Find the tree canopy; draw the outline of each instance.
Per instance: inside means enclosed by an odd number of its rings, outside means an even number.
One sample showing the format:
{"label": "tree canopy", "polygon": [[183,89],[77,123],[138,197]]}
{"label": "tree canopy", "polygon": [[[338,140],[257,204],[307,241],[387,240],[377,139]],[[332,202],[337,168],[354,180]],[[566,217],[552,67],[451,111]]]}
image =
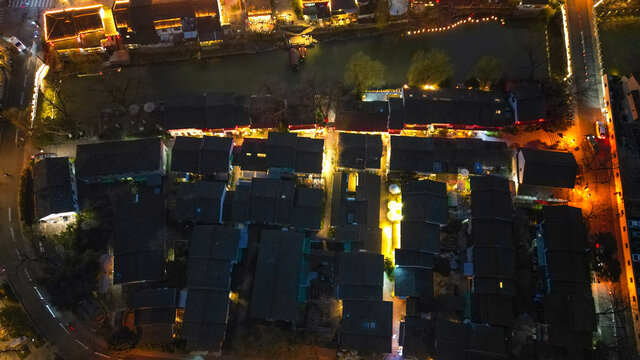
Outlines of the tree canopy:
{"label": "tree canopy", "polygon": [[592,268],[601,279],[615,283],[618,282],[621,274],[620,262],[615,257],[617,249],[616,240],[614,236],[609,232],[600,232],[593,235],[592,240],[591,249],[593,254],[592,261]]}
{"label": "tree canopy", "polygon": [[108,340],[108,347],[111,353],[120,356],[126,355],[127,352],[131,350],[137,345],[139,338],[139,334],[135,331],[132,330],[127,327],[121,327],[115,331],[111,335]]}
{"label": "tree canopy", "polygon": [[369,56],[360,51],[356,53],[349,59],[344,76],[344,81],[346,85],[355,86],[355,91],[359,97],[365,90],[381,86],[384,84],[384,66],[378,61],[374,60]]}
{"label": "tree canopy", "polygon": [[564,131],[573,126],[574,121],[573,106],[573,100],[570,92],[568,83],[556,78],[552,78],[542,83],[542,89],[545,96],[546,110],[545,118],[546,120],[542,125],[543,129],[548,132],[559,132]]}
{"label": "tree canopy", "polygon": [[485,55],[480,59],[476,65],[475,71],[475,75],[482,84],[485,87],[493,85],[501,79],[504,71],[504,65],[501,60],[493,56]]}
{"label": "tree canopy", "polygon": [[454,71],[451,60],[447,54],[443,51],[434,49],[425,54],[423,51],[418,52],[414,55],[409,69],[408,76],[409,84],[413,86],[438,85],[453,75]]}

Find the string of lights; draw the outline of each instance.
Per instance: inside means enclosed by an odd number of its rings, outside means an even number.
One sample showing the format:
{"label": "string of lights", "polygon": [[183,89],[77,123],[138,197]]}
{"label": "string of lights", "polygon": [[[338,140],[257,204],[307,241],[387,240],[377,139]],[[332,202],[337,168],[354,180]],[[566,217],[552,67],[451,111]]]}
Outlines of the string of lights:
{"label": "string of lights", "polygon": [[502,19],[495,16],[485,17],[477,19],[473,19],[471,15],[467,19],[461,20],[447,26],[438,27],[430,28],[424,28],[416,30],[411,31],[407,31],[404,35],[410,36],[419,35],[426,33],[435,32],[440,32],[450,30],[467,23],[474,23],[487,22],[492,21],[501,23],[501,25],[505,25],[505,21]]}

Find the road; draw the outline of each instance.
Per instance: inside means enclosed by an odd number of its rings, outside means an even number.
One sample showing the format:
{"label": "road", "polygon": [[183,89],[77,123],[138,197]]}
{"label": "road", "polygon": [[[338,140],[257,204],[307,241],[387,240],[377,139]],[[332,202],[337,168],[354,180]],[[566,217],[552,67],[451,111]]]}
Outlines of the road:
{"label": "road", "polygon": [[[607,137],[601,142],[602,148],[600,156],[602,164],[606,164],[602,170],[589,169],[590,160],[584,150],[575,154],[585,173],[584,184],[589,194],[587,200],[593,207],[597,202],[611,207],[604,219],[590,225],[592,231],[611,231],[618,240],[618,257],[622,266],[620,289],[631,305],[631,317],[625,318],[630,334],[637,334],[640,329],[638,321],[630,320],[638,317],[635,286],[632,281],[633,274],[626,230],[626,219],[624,212],[622,189],[617,166],[617,147],[612,122],[607,119],[605,110],[610,113],[611,109],[606,110],[602,78],[601,58],[599,48],[598,30],[594,20],[593,0],[567,0],[564,10],[567,28],[569,62],[576,103],[576,124],[567,134],[580,142],[585,135],[595,134],[595,123],[601,120],[607,128]],[[619,335],[620,320],[611,316],[602,320],[599,330],[606,342],[614,342]],[[602,286],[609,286],[605,284],[594,284],[594,297],[599,311],[607,307],[610,302],[609,291],[603,291]],[[628,336],[631,341],[630,346],[640,350],[634,336]]]}
{"label": "road", "polygon": [[[62,313],[46,303],[47,296],[43,289],[37,287],[34,281],[38,275],[37,263],[29,260],[35,258],[31,247],[22,237],[17,208],[19,179],[25,155],[25,149],[16,147],[16,139],[20,137],[12,125],[3,120],[0,124],[2,128],[0,139],[0,170],[9,174],[0,178],[0,264],[7,266],[6,274],[9,282],[41,335],[51,342],[60,354],[68,359],[101,359],[108,358],[105,341],[98,341],[89,330],[77,325],[71,332],[66,326],[67,321]],[[35,30],[40,34],[39,25],[33,21],[40,14],[40,9],[35,7],[8,7],[4,0],[0,6],[0,34],[2,45],[12,47],[6,40],[11,36],[17,36],[29,49],[21,53],[12,50],[13,66],[8,87],[5,92],[7,96],[5,103],[10,107],[26,108],[30,106],[33,93],[34,77],[38,64],[39,39],[35,40]]]}

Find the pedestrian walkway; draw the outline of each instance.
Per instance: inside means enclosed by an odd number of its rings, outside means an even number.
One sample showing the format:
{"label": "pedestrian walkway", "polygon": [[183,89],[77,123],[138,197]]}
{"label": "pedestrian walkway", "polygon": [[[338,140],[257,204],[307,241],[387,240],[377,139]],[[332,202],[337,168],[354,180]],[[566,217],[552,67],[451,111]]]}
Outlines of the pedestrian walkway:
{"label": "pedestrian walkway", "polygon": [[9,7],[14,8],[36,7],[37,8],[51,8],[55,6],[55,0],[10,0]]}

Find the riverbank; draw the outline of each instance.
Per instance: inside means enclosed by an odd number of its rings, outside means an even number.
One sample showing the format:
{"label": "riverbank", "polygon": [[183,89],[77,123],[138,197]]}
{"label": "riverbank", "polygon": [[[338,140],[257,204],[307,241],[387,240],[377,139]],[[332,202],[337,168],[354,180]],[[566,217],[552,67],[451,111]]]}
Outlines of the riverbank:
{"label": "riverbank", "polygon": [[[150,47],[130,50],[131,60],[131,65],[145,65],[153,63],[194,59],[205,60],[236,55],[257,54],[286,48],[284,34],[277,32],[267,34],[244,34],[235,38],[205,47],[200,47],[196,44],[190,45],[184,44],[168,47]],[[382,27],[375,24],[353,24],[340,27],[318,28],[313,31],[312,35],[319,43],[342,40],[349,40],[388,35],[400,34],[416,26],[411,26],[407,20],[401,20],[392,22]]]}

